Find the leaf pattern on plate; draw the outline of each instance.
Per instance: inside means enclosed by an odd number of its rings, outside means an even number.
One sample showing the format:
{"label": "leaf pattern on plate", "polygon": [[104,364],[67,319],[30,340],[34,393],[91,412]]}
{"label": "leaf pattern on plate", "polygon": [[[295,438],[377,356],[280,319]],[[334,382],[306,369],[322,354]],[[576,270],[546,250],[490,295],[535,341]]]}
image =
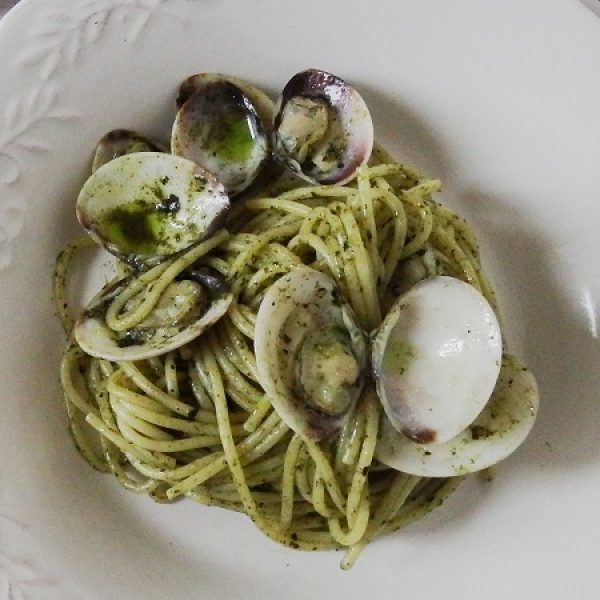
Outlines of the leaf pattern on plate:
{"label": "leaf pattern on plate", "polygon": [[[48,152],[48,145],[41,130],[44,123],[70,120],[78,118],[61,110],[56,91],[52,85],[55,75],[72,67],[81,56],[84,50],[94,44],[109,29],[115,29],[128,41],[135,41],[150,21],[158,12],[183,21],[185,12],[177,9],[191,4],[191,0],[85,0],[81,2],[67,2],[40,9],[39,17],[32,23],[26,34],[31,36],[31,43],[27,45],[27,52],[16,58],[17,67],[37,67],[42,83],[23,96],[9,99],[0,115],[0,186],[7,187],[16,185],[23,175],[25,160],[30,165],[35,156]],[[25,208],[22,201],[4,192],[0,197],[0,272],[11,264],[10,242],[17,236],[23,225]]]}
{"label": "leaf pattern on plate", "polygon": [[58,580],[45,574],[44,570],[30,557],[12,556],[0,551],[0,600],[36,600],[42,598],[46,600],[74,600],[74,596],[65,591]]}
{"label": "leaf pattern on plate", "polygon": [[0,115],[0,184],[3,188],[3,192],[0,196],[0,271],[11,263],[10,241],[17,236],[23,225],[26,206],[21,199],[15,195],[7,193],[9,189],[17,185],[23,176],[25,164],[36,156],[44,154],[49,151],[48,141],[43,137],[43,127],[49,123],[68,123],[76,120],[80,117],[66,111],[61,105],[57,93],[49,83],[35,88],[20,96],[15,97],[7,102],[5,109]]}
{"label": "leaf pattern on plate", "polygon": [[135,41],[153,16],[159,10],[176,18],[182,19],[179,13],[173,10],[172,0],[91,0],[81,4],[78,9],[64,12],[50,11],[32,27],[32,34],[36,39],[36,44],[31,45],[29,52],[19,58],[20,64],[38,66],[44,78],[49,78],[60,68],[71,66],[76,62],[84,49],[94,44],[100,37],[110,23],[117,24],[126,41]]}
{"label": "leaf pattern on plate", "polygon": [[[33,159],[50,150],[42,128],[49,123],[66,123],[79,120],[79,116],[66,110],[56,90],[54,79],[61,71],[73,66],[81,56],[84,50],[97,42],[110,26],[117,28],[127,41],[135,41],[160,8],[161,15],[168,15],[183,22],[185,13],[177,10],[178,5],[189,5],[193,0],[90,0],[81,2],[64,3],[59,10],[40,7],[39,14],[26,33],[33,38],[25,53],[15,59],[16,66],[39,69],[39,85],[25,93],[9,99],[0,110],[0,272],[11,264],[12,258],[10,243],[21,231],[27,206],[14,190],[18,191],[25,169],[34,167]],[[76,600],[59,580],[49,575],[48,571],[31,552],[23,552],[24,548],[35,548],[35,539],[30,535],[29,526],[11,517],[4,510],[0,513],[0,600]],[[24,545],[15,543],[17,536],[30,536]]]}
{"label": "leaf pattern on plate", "polygon": [[43,122],[61,121],[66,122],[78,118],[65,112],[59,105],[57,94],[54,89],[49,86],[41,86],[32,90],[21,97],[14,98],[7,103],[3,116],[2,130],[0,134],[0,183],[7,185],[14,185],[22,175],[22,160],[26,155],[45,152],[49,150],[47,141],[37,131]]}
{"label": "leaf pattern on plate", "polygon": [[[75,600],[75,596],[64,588],[57,579],[48,574],[48,570],[29,554],[10,552],[11,547],[20,545],[15,543],[18,537],[29,534],[29,526],[12,517],[3,509],[0,513],[0,534],[4,540],[8,541],[7,549],[0,549],[0,600],[37,600],[42,598],[46,600]],[[31,540],[25,547],[33,547]]]}

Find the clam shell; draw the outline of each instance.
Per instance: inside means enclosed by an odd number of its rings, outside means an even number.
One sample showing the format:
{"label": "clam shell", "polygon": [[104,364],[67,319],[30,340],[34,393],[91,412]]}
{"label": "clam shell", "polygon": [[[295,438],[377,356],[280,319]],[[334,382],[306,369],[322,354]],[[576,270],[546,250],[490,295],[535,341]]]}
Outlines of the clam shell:
{"label": "clam shell", "polygon": [[164,327],[146,328],[136,328],[118,333],[108,327],[105,320],[106,311],[113,300],[135,280],[133,276],[111,284],[103,290],[91,301],[75,324],[73,334],[80,347],[89,355],[112,361],[126,361],[141,360],[162,355],[191,342],[221,318],[227,311],[233,299],[231,292],[220,293],[212,298],[208,309],[191,322]]}
{"label": "clam shell", "polygon": [[[276,114],[273,127],[273,150],[274,156],[300,177],[314,184],[343,184],[352,179],[359,167],[367,162],[371,155],[374,139],[373,125],[369,110],[361,95],[351,86],[338,76],[318,69],[308,69],[293,76],[284,88],[276,105]],[[294,98],[307,98],[328,106],[329,122],[336,124],[336,130],[329,124],[322,143],[336,158],[331,167],[323,171],[313,162],[314,152],[301,162],[288,151],[286,139],[281,129],[286,107]],[[314,119],[306,118],[307,124],[314,123]],[[324,149],[320,142],[319,149]]]}
{"label": "clam shell", "polygon": [[230,205],[222,185],[214,176],[191,161],[164,153],[144,152],[125,155],[110,161],[98,169],[85,183],[79,195],[76,208],[78,220],[95,241],[117,256],[129,262],[152,264],[183,250],[204,238],[218,227]]}
{"label": "clam shell", "polygon": [[127,154],[139,152],[160,152],[161,148],[137,132],[125,129],[116,129],[105,134],[98,143],[96,149],[92,165],[92,172],[94,172],[103,165],[114,159]]}
{"label": "clam shell", "polygon": [[298,392],[295,384],[297,352],[308,331],[332,324],[336,324],[347,330],[352,340],[353,349],[360,368],[364,369],[366,361],[365,341],[352,319],[351,313],[337,302],[335,282],[328,276],[308,268],[299,268],[283,276],[269,288],[260,306],[256,320],[254,344],[259,381],[282,420],[295,432],[305,437],[316,440],[327,439],[339,431],[350,414],[362,388],[363,380],[362,375],[356,383],[354,401],[343,414],[335,415],[326,414],[310,405]]}
{"label": "clam shell", "polygon": [[387,419],[383,419],[376,451],[376,458],[387,466],[403,472],[425,477],[447,477],[467,474],[487,468],[506,458],[520,446],[528,435],[536,419],[539,402],[538,386],[533,374],[514,356],[504,355],[500,374],[491,398],[477,418],[458,435],[443,443],[435,444],[417,444],[398,432]]}
{"label": "clam shell", "polygon": [[217,80],[206,82],[200,86],[185,100],[178,112],[173,125],[171,140],[171,149],[173,154],[184,157],[197,163],[215,174],[222,182],[228,194],[233,195],[239,193],[248,187],[256,177],[269,155],[269,138],[258,111],[247,95],[237,86],[228,81]]}
{"label": "clam shell", "polygon": [[476,418],[488,401],[498,377],[502,352],[502,339],[499,324],[491,306],[475,288],[455,278],[442,276],[424,280],[402,295],[388,313],[373,339],[372,362],[379,397],[389,420],[396,429],[416,442],[444,442],[459,434]]}
{"label": "clam shell", "polygon": [[271,125],[275,111],[275,104],[262,90],[246,81],[239,78],[220,73],[200,73],[191,76],[185,79],[180,86],[178,96],[176,102],[178,110],[188,100],[190,96],[208,84],[221,81],[227,82],[239,88],[248,98],[255,108],[260,118],[263,128],[268,131]]}

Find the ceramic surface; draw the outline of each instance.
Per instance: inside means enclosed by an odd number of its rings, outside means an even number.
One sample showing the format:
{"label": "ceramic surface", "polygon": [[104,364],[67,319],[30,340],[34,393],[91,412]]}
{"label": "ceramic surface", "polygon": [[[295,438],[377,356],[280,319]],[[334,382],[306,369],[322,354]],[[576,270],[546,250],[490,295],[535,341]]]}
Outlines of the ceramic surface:
{"label": "ceramic surface", "polygon": [[[600,314],[600,20],[581,3],[568,0],[478,2],[306,0],[294,3],[271,0],[24,0],[0,22],[0,409],[0,597],[68,600],[232,598],[262,599],[432,597],[497,600],[506,598],[593,599],[600,597],[600,578],[596,560],[600,529],[597,506],[600,492]],[[492,484],[470,479],[442,508],[420,523],[372,544],[349,573],[339,571],[340,553],[305,554],[284,549],[263,538],[245,517],[184,502],[163,506],[123,491],[111,478],[92,471],[77,454],[69,438],[57,380],[57,366],[64,341],[50,301],[51,274],[56,253],[79,232],[74,213],[75,197],[89,170],[93,145],[107,130],[125,126],[165,140],[173,117],[177,83],[196,71],[221,71],[245,78],[275,95],[292,74],[312,65],[340,74],[360,88],[373,113],[377,137],[400,158],[443,180],[442,200],[466,217],[480,234],[485,263],[498,289],[509,348],[527,361],[539,378],[542,399],[539,419],[527,443],[503,464]]]}

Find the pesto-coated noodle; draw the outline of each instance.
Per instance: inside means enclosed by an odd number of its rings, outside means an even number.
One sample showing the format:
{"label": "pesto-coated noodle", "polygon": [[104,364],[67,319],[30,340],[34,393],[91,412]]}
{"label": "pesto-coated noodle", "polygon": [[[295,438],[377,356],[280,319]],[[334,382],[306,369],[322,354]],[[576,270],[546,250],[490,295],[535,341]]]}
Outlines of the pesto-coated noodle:
{"label": "pesto-coated noodle", "polygon": [[[112,328],[120,331],[139,324],[150,312],[165,288],[188,266],[209,266],[225,276],[236,298],[223,318],[193,342],[161,356],[134,362],[111,362],[86,355],[71,337],[72,321],[66,309],[65,274],[72,255],[86,243],[77,241],[59,256],[54,294],[69,341],[63,357],[60,375],[72,436],[82,456],[96,469],[113,473],[123,486],[164,503],[185,495],[200,503],[246,513],[267,537],[288,546],[306,550],[346,548],[343,569],[351,566],[366,543],[419,518],[443,501],[463,478],[429,479],[407,475],[382,465],[374,457],[382,409],[372,382],[368,379],[354,412],[336,437],[321,443],[301,438],[282,422],[259,383],[253,346],[256,315],[264,294],[277,279],[302,263],[331,276],[365,332],[376,328],[396,296],[425,277],[447,274],[470,283],[495,307],[495,296],[482,272],[476,236],[463,220],[431,199],[441,184],[393,161],[378,147],[369,167],[362,167],[349,185],[296,187],[272,196],[250,195],[235,202],[225,227],[198,245],[145,271],[113,301],[106,314]],[[127,309],[127,302],[150,283],[152,292]],[[129,270],[119,265],[121,276]]]}

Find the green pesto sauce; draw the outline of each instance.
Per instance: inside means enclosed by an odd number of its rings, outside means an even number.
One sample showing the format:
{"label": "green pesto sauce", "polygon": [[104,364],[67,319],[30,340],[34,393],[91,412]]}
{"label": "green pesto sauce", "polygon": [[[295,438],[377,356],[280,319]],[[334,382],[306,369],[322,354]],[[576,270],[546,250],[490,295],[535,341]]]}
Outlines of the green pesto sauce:
{"label": "green pesto sauce", "polygon": [[225,163],[244,163],[248,161],[251,155],[253,148],[255,142],[247,119],[243,115],[235,114],[233,115],[224,115],[215,123],[205,141],[207,152],[213,154],[216,158]]}
{"label": "green pesto sauce", "polygon": [[127,254],[154,254],[161,241],[166,214],[157,211],[155,206],[136,202],[116,207],[103,215],[102,221],[99,225],[99,232],[101,236],[118,246],[121,252]]}
{"label": "green pesto sauce", "polygon": [[390,336],[388,339],[386,348],[384,353],[382,366],[384,371],[388,373],[392,373],[403,374],[409,367],[412,362],[417,356],[416,350],[408,343],[402,340],[395,340]]}

